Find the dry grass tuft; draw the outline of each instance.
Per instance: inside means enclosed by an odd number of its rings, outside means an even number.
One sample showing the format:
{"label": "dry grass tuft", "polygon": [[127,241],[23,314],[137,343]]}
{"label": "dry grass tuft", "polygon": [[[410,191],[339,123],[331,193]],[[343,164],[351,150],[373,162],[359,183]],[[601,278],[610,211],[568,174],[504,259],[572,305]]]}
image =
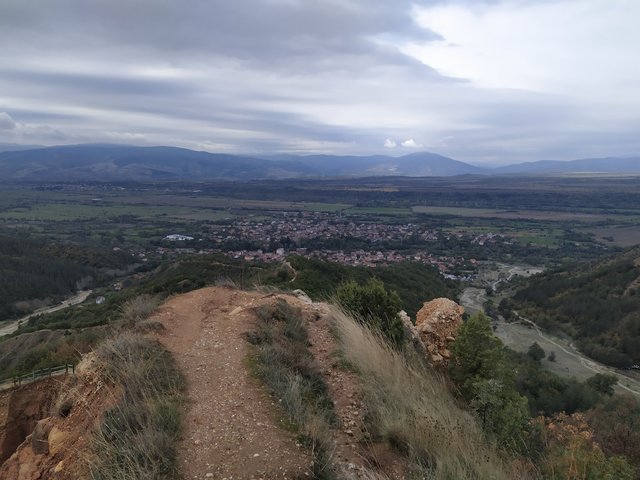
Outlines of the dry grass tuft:
{"label": "dry grass tuft", "polygon": [[157,341],[133,333],[125,333],[103,343],[95,352],[100,363],[103,381],[112,387],[113,395],[117,400],[115,405],[104,414],[100,425],[94,433],[93,458],[90,466],[91,478],[95,480],[158,480],[176,478],[176,452],[174,447],[181,431],[181,413],[183,402],[184,381],[171,356]]}
{"label": "dry grass tuft", "polygon": [[121,308],[121,319],[127,326],[135,326],[139,323],[147,320],[160,304],[160,299],[156,297],[147,294],[143,294],[126,301]]}
{"label": "dry grass tuft", "polygon": [[313,356],[308,347],[308,333],[299,310],[280,300],[274,304],[261,306],[255,310],[257,318],[255,331],[247,335],[247,340],[255,346],[251,359],[254,372],[264,383],[273,395],[278,398],[284,414],[283,425],[298,433],[302,442],[309,448],[313,459],[313,472],[315,480],[335,478],[335,446],[332,435],[331,426],[335,419],[332,402],[322,375],[314,364]]}
{"label": "dry grass tuft", "polygon": [[392,348],[379,336],[335,307],[333,314],[338,335],[346,359],[360,374],[371,419],[371,427],[374,433],[386,439],[407,454],[419,471],[420,478],[439,480],[513,479],[505,463],[487,441],[472,415],[458,407],[441,377],[417,358],[412,358]]}

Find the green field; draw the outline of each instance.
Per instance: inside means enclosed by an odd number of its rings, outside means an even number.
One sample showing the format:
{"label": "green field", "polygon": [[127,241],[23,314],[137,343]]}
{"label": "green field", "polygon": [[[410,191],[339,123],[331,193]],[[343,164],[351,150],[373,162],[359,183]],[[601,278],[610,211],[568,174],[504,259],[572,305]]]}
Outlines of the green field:
{"label": "green field", "polygon": [[547,210],[507,210],[479,208],[443,207],[439,206],[414,206],[412,209],[414,213],[434,215],[500,219],[513,220],[534,220],[543,221],[593,223],[621,221],[632,222],[637,222],[640,218],[637,214],[639,211],[633,211],[637,215],[622,215],[624,214],[570,212]]}
{"label": "green field", "polygon": [[344,214],[359,215],[369,215],[392,216],[409,216],[413,215],[412,209],[406,208],[379,207],[352,207],[344,210]]}

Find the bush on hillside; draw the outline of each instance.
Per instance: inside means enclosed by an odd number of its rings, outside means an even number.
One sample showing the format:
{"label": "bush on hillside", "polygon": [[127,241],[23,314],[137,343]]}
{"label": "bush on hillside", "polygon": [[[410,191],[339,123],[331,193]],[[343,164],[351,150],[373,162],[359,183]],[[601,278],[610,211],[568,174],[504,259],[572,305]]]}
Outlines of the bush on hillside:
{"label": "bush on hillside", "polygon": [[401,309],[401,303],[397,294],[386,290],[383,282],[374,278],[370,278],[365,285],[360,285],[354,281],[349,281],[342,284],[337,288],[336,297],[339,304],[348,312],[385,336],[394,346],[400,346],[404,339],[404,330],[402,322],[398,314]]}
{"label": "bush on hillside", "polygon": [[456,383],[462,395],[474,411],[486,431],[492,433],[501,444],[513,446],[519,439],[527,425],[529,417],[527,398],[519,394],[515,386],[515,376],[507,365],[506,354],[501,342],[493,333],[489,318],[482,314],[476,314],[460,327],[455,341],[451,347],[452,357],[449,371],[451,379]]}

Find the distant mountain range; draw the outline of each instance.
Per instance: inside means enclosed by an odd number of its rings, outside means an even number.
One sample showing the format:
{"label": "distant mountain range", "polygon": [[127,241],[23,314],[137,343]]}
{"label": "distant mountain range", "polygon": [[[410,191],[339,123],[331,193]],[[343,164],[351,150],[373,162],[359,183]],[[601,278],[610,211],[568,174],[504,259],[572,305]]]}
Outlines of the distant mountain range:
{"label": "distant mountain range", "polygon": [[614,157],[585,159],[569,161],[549,161],[551,160],[522,163],[493,169],[492,172],[500,174],[541,174],[564,173],[640,173],[640,157],[630,157],[626,158]]}
{"label": "distant mountain range", "polygon": [[173,147],[142,147],[123,145],[97,144],[32,148],[15,145],[0,144],[0,179],[15,181],[97,181],[196,180],[212,179],[240,181],[255,179],[271,179],[305,177],[384,176],[439,176],[514,174],[593,173],[640,173],[640,157],[592,159],[569,161],[543,161],[526,163],[491,169],[478,167],[433,153],[423,152],[396,157],[384,156],[350,156],[316,155],[304,156],[282,155],[262,157],[211,153]]}

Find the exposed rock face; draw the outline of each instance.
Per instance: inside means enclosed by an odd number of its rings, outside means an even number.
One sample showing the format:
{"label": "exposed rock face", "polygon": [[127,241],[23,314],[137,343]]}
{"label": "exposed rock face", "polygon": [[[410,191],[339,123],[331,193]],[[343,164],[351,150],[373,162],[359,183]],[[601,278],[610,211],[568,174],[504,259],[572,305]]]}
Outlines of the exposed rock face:
{"label": "exposed rock face", "polygon": [[424,344],[421,339],[416,326],[412,323],[411,319],[404,310],[400,311],[398,315],[401,320],[403,324],[404,332],[404,336],[419,354],[423,356],[427,356],[427,352]]}
{"label": "exposed rock face", "polygon": [[[104,411],[112,405],[115,396],[107,391],[99,373],[93,370],[99,366],[93,360],[93,355],[89,354],[76,370],[76,377],[58,377],[29,384],[6,394],[11,395],[8,407],[16,415],[9,417],[14,421],[6,421],[4,429],[0,428],[0,438],[3,455],[11,455],[0,463],[0,479],[23,480],[72,480],[89,478],[86,459],[90,456],[91,433],[96,421],[100,419]],[[0,397],[0,416],[3,403]]]}
{"label": "exposed rock face", "polygon": [[39,420],[48,416],[52,404],[57,395],[59,384],[55,379],[49,379],[20,387],[11,391],[4,392],[0,401],[0,465],[15,452],[18,447],[33,430]]}
{"label": "exposed rock face", "polygon": [[452,300],[445,298],[438,298],[429,302],[425,302],[421,310],[417,313],[416,324],[416,329],[421,340],[427,351],[427,359],[434,367],[447,367],[451,354],[448,346],[455,340],[458,329],[462,323],[462,316],[464,312],[464,308]]}

